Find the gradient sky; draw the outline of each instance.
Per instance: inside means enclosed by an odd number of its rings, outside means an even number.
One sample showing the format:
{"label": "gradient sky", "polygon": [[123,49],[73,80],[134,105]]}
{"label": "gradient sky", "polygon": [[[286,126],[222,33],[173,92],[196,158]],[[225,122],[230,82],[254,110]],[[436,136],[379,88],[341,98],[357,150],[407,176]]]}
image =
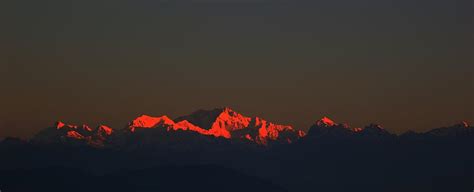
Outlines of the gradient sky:
{"label": "gradient sky", "polygon": [[260,116],[277,123],[290,124],[305,130],[316,120],[326,115],[338,122],[345,122],[358,127],[374,122],[382,124],[389,131],[400,133],[410,129],[420,131],[453,124],[463,120],[474,122],[474,51],[473,2],[462,0],[193,0],[95,0],[91,1],[37,0],[8,0],[0,2],[0,137],[9,136],[29,137],[58,120],[74,123],[101,123],[122,128],[128,121],[141,114],[158,115],[166,114],[174,118],[201,109],[229,106],[246,115]]}

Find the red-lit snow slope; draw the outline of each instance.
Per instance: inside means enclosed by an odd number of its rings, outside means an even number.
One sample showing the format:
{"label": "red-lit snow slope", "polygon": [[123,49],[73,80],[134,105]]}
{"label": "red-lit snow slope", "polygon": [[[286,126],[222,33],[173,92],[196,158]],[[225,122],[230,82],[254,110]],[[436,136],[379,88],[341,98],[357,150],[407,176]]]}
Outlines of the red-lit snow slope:
{"label": "red-lit snow slope", "polygon": [[128,128],[131,133],[133,133],[141,129],[163,129],[167,131],[190,131],[199,133],[203,135],[210,135],[208,130],[206,130],[194,125],[189,122],[185,120],[177,122],[173,121],[169,117],[165,116],[157,117],[153,117],[145,115],[141,115],[143,116],[138,117],[131,122],[129,124]]}
{"label": "red-lit snow slope", "polygon": [[276,141],[290,143],[305,135],[304,131],[297,131],[290,126],[286,125],[280,125],[272,123],[258,117],[248,117],[236,112],[229,108],[218,108],[213,110],[199,110],[189,115],[177,118],[173,121],[168,116],[154,117],[143,115],[130,122],[128,129],[131,133],[141,129],[160,129],[168,131],[166,132],[177,131],[186,131],[195,132],[204,135],[216,137],[220,137],[230,139],[242,139],[265,145],[269,142]]}

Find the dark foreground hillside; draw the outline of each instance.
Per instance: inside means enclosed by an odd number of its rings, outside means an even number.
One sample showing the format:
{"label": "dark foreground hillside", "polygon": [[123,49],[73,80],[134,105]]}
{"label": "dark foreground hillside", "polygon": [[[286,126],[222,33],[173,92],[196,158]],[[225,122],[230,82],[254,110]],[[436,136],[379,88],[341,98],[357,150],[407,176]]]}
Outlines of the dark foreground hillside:
{"label": "dark foreground hillside", "polygon": [[276,191],[285,191],[283,188],[264,180],[254,177],[248,176],[232,170],[214,166],[170,166],[166,167],[160,167],[141,170],[111,173],[104,175],[95,175],[78,169],[62,168],[49,168],[25,170],[17,170],[1,171],[0,176],[3,191],[22,192],[31,191],[60,192],[69,191],[73,192],[86,191],[96,192],[103,191],[112,191],[127,192],[134,191],[138,192],[159,191],[207,191],[211,192],[224,191]]}
{"label": "dark foreground hillside", "polygon": [[48,146],[36,146],[25,144],[1,148],[0,171],[0,187],[2,191],[177,191],[326,191],[330,192],[355,191],[411,191],[415,192],[450,191],[471,191],[474,186],[472,140],[459,140],[409,141],[371,142],[345,141],[318,143],[304,141],[290,145],[274,147],[270,149],[237,147],[229,145],[206,150],[201,148],[197,151],[187,148],[180,150],[146,149],[134,151],[124,151],[113,149],[100,149],[84,147]]}

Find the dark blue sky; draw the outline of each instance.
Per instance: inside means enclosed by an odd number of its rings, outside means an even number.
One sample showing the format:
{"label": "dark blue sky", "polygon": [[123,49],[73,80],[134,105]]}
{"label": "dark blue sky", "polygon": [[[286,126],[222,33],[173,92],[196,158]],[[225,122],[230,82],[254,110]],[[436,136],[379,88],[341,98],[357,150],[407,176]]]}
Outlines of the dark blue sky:
{"label": "dark blue sky", "polygon": [[411,129],[420,131],[452,124],[462,120],[474,121],[473,50],[473,1],[447,0],[321,0],[247,0],[143,1],[107,1],[103,0],[71,2],[59,0],[33,1],[8,0],[0,2],[0,83],[2,90],[0,96],[0,136],[29,136],[58,119],[75,123],[105,123],[115,127],[124,125],[129,120],[142,113],[157,115],[167,114],[173,117],[199,109],[229,106],[247,115],[258,115],[278,123],[292,124],[305,130],[317,119],[324,115],[355,126],[363,126],[371,122],[382,123],[388,130],[399,133]]}

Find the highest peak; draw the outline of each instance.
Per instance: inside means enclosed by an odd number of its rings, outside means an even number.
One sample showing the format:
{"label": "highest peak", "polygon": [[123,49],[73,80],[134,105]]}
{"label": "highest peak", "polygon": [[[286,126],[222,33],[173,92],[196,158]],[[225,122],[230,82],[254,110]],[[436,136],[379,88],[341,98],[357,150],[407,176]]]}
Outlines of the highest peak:
{"label": "highest peak", "polygon": [[198,118],[207,117],[211,117],[211,119],[217,118],[220,115],[225,114],[237,116],[236,115],[240,114],[232,109],[233,108],[227,107],[219,107],[221,108],[207,109],[202,109],[195,111],[188,115],[177,118],[176,121],[180,121],[186,118],[191,117]]}
{"label": "highest peak", "polygon": [[228,114],[232,116],[235,116],[240,115],[240,114],[231,108],[229,107],[224,107],[220,108],[216,108],[215,111],[219,112],[221,114]]}
{"label": "highest peak", "polygon": [[226,108],[223,108],[221,114],[228,114],[232,116],[242,116],[242,114],[228,107],[224,107]]}
{"label": "highest peak", "polygon": [[333,126],[337,124],[332,120],[325,116],[324,117],[316,122],[316,125],[321,126]]}
{"label": "highest peak", "polygon": [[216,117],[216,121],[224,121],[230,124],[241,124],[239,123],[245,124],[245,128],[249,124],[252,118],[248,117],[237,112],[227,107],[225,108],[223,108],[221,113]]}
{"label": "highest peak", "polygon": [[226,107],[217,108],[220,110],[224,112],[233,112],[235,111],[231,108],[226,106]]}

